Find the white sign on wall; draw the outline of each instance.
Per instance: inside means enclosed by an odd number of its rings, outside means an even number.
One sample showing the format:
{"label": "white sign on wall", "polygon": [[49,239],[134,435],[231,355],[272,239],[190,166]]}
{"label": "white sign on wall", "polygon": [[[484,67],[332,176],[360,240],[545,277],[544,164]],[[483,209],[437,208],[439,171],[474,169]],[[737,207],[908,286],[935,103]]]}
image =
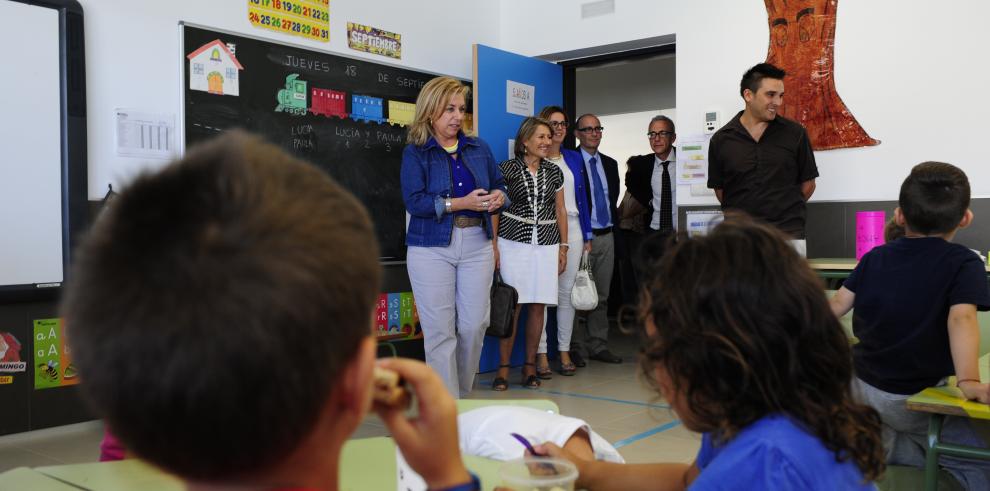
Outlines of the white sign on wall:
{"label": "white sign on wall", "polygon": [[535,88],[536,87],[508,80],[506,82],[506,111],[511,114],[514,114],[526,117],[534,115],[535,99]]}

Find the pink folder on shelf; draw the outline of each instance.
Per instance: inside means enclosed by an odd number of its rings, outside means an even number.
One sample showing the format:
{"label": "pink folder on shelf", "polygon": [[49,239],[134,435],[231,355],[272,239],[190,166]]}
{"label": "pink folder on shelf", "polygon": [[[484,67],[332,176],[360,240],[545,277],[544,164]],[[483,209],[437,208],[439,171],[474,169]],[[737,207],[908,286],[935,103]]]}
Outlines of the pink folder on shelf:
{"label": "pink folder on shelf", "polygon": [[858,211],[856,214],[856,256],[857,262],[865,254],[875,247],[884,244],[884,229],[886,221],[886,216],[885,211]]}

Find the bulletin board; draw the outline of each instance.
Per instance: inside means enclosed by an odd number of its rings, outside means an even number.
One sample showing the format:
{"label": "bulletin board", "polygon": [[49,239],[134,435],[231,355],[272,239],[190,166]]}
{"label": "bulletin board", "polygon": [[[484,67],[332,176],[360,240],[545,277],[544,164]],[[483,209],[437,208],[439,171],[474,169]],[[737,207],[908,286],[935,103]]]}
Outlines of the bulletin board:
{"label": "bulletin board", "polygon": [[182,24],[183,131],[186,147],[210,138],[227,129],[242,128],[259,134],[298,157],[305,159],[326,172],[357,196],[368,209],[373,219],[383,259],[400,260],[405,258],[405,212],[400,186],[401,157],[406,140],[407,125],[412,122],[416,98],[422,86],[437,75],[327,53],[292,45],[186,24]]}

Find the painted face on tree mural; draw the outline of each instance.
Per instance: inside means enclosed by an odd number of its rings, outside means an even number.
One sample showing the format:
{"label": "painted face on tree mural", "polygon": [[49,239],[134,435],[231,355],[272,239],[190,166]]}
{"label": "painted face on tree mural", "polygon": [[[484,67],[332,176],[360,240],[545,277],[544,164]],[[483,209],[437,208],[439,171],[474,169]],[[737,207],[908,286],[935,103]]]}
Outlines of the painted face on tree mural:
{"label": "painted face on tree mural", "polygon": [[786,71],[787,102],[779,108],[779,114],[799,122],[806,128],[813,148],[819,150],[877,145],[881,141],[871,138],[859,124],[836,92],[834,78],[834,38],[836,22],[836,11],[838,0],[765,0],[770,32],[770,39],[767,62],[775,65]]}

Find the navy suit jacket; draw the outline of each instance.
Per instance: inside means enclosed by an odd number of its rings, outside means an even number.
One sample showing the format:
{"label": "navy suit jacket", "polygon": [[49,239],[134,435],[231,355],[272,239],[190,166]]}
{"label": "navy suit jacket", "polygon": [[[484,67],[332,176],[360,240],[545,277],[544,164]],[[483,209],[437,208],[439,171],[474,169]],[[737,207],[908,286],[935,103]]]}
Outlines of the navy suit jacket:
{"label": "navy suit jacket", "polygon": [[[610,157],[599,152],[598,156],[605,172],[607,187],[608,185],[608,196],[611,219],[613,227],[617,227],[618,223],[616,207],[619,197],[618,195],[619,181],[617,161]],[[586,192],[590,210],[592,201],[592,190],[593,180],[584,172],[585,186]]]}

